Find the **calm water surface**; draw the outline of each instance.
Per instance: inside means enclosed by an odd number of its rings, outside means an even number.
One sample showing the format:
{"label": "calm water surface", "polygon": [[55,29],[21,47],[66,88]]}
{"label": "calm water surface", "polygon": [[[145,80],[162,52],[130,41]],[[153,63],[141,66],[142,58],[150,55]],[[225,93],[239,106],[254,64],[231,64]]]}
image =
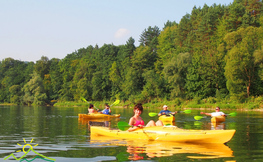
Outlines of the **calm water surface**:
{"label": "calm water surface", "polygon": [[[194,144],[184,144],[168,142],[136,141],[137,140],[129,141],[112,140],[104,138],[96,138],[90,137],[89,125],[88,121],[78,119],[78,113],[86,113],[88,108],[68,108],[46,107],[3,106],[0,106],[0,161],[47,161],[54,158],[56,162],[73,161],[78,162],[97,161],[197,161],[263,161],[263,112],[249,111],[250,112],[238,111],[237,117],[228,117],[223,124],[215,126],[211,125],[210,118],[204,118],[199,121],[195,121],[193,117],[200,114],[200,110],[192,110],[192,114],[176,114],[176,125],[181,128],[190,129],[213,129],[217,128],[230,129],[236,129],[236,133],[230,142],[224,145]],[[117,122],[122,121],[127,122],[132,114],[132,109],[117,108],[113,108],[113,113],[121,113],[121,118],[109,121],[111,127],[117,127]],[[159,112],[160,109],[151,108],[145,110],[142,116],[145,121],[152,119],[157,120],[157,117],[150,118],[147,112]],[[98,121],[91,121],[95,125],[106,124]],[[22,159],[18,159],[28,151],[30,152]],[[232,110],[223,111],[227,114],[233,112]],[[13,153],[17,160],[13,157],[7,157]],[[37,156],[35,152],[47,158]],[[30,151],[31,148],[36,152]]]}

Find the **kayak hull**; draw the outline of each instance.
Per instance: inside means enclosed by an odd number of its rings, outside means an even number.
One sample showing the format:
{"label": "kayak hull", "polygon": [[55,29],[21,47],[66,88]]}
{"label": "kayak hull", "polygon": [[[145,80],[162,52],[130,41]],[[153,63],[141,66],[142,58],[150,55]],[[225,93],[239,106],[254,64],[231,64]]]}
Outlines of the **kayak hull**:
{"label": "kayak hull", "polygon": [[118,129],[113,129],[106,127],[90,126],[91,135],[100,136],[105,136],[117,138],[122,139],[142,139],[156,141],[171,141],[175,142],[194,143],[225,143],[229,141],[233,136],[235,132],[235,130],[189,130],[177,128],[176,126],[168,126],[144,127],[143,129],[139,129],[132,132],[124,131],[122,131]]}
{"label": "kayak hull", "polygon": [[163,115],[159,117],[159,120],[162,121],[163,125],[175,125],[175,117],[172,115]]}
{"label": "kayak hull", "polygon": [[120,114],[106,115],[107,114],[93,113],[91,114],[78,114],[79,119],[80,118],[89,119],[106,119],[115,118],[119,118],[120,116]]}
{"label": "kayak hull", "polygon": [[164,123],[168,122],[172,122],[175,121],[175,117],[172,115],[162,115],[159,117],[159,121],[160,120]]}
{"label": "kayak hull", "polygon": [[211,120],[212,123],[216,123],[225,122],[225,117],[223,116],[214,116],[216,117],[212,117]]}

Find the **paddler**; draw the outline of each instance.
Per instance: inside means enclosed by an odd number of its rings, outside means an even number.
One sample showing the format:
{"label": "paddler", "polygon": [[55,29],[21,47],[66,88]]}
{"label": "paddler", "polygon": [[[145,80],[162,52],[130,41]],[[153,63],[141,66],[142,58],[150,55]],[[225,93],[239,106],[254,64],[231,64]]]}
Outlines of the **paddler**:
{"label": "paddler", "polygon": [[226,117],[225,113],[221,112],[219,107],[217,106],[215,110],[216,110],[216,112],[210,113],[199,112],[201,113],[199,114],[205,114],[205,115],[213,117],[218,116],[222,116]]}
{"label": "paddler", "polygon": [[142,118],[139,116],[142,114],[143,110],[142,104],[140,103],[139,103],[135,105],[134,110],[133,109],[134,115],[130,118],[129,123],[129,125],[133,126],[129,128],[128,131],[133,131],[144,127],[159,126],[163,126],[163,125],[162,121],[158,120],[156,123],[152,120],[149,121],[146,125],[147,126],[144,126],[144,122]]}
{"label": "paddler", "polygon": [[109,105],[106,103],[105,104],[105,109],[103,110],[102,111],[103,114],[110,115],[111,114],[111,110]]}
{"label": "paddler", "polygon": [[89,113],[89,114],[97,112],[94,108],[94,105],[92,104],[91,103],[88,109]]}
{"label": "paddler", "polygon": [[158,116],[165,115],[173,114],[171,115],[173,115],[177,113],[177,111],[173,112],[172,113],[169,109],[168,111],[168,107],[169,106],[165,105],[163,106],[163,110],[161,110],[158,114]]}

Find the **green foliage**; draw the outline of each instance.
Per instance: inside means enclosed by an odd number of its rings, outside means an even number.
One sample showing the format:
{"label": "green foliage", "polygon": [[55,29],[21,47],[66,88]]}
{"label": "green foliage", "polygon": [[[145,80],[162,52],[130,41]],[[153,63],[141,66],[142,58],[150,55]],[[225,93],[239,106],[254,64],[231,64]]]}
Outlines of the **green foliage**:
{"label": "green foliage", "polygon": [[214,97],[207,97],[209,98],[205,98],[204,101],[206,103],[213,104],[217,102],[217,99]]}
{"label": "green foliage", "polygon": [[147,99],[149,101],[154,98],[161,98],[163,96],[164,86],[163,81],[160,75],[158,75],[154,70],[150,70],[143,73],[143,77],[145,82],[145,84],[141,93],[142,93],[143,97]]}
{"label": "green foliage", "polygon": [[179,106],[183,103],[182,102],[180,98],[175,98],[173,101],[173,102],[175,106]]}
{"label": "green foliage", "polygon": [[258,71],[258,66],[255,62],[255,60],[259,60],[253,56],[255,51],[256,53],[259,46],[262,40],[262,36],[261,36],[263,32],[261,28],[249,27],[247,28],[241,28],[235,32],[232,32],[226,35],[224,39],[227,43],[227,48],[229,51],[226,57],[225,75],[227,79],[227,87],[229,90],[231,95],[236,97],[239,101],[243,99],[250,96],[251,92],[250,91],[253,84],[257,77]]}
{"label": "green foliage", "polygon": [[153,104],[168,104],[172,106],[189,107],[210,107],[220,103],[223,107],[240,108],[255,108],[262,105],[261,101],[257,100],[255,104],[251,101],[254,96],[263,96],[263,53],[262,6],[263,2],[251,0],[238,0],[227,6],[215,4],[211,6],[205,4],[202,8],[193,7],[191,14],[186,14],[178,23],[168,20],[161,31],[157,26],[149,27],[142,31],[139,41],[140,45],[136,48],[134,39],[130,36],[125,45],[104,44],[101,48],[97,45],[78,49],[60,60],[55,58],[49,59],[44,55],[36,62],[24,62],[8,58],[0,61],[0,102],[9,102],[17,104],[30,104],[41,105],[48,104],[51,100],[68,101],[78,101],[81,96],[89,100],[104,101],[118,98],[130,104],[138,102]]}
{"label": "green foliage", "polygon": [[171,97],[184,97],[185,92],[184,88],[186,83],[186,78],[187,70],[190,65],[191,61],[191,57],[189,53],[180,53],[177,57],[173,57],[165,66],[163,72],[166,80],[168,81],[170,90],[171,92]]}
{"label": "green foliage", "polygon": [[45,92],[44,91],[44,87],[43,82],[40,76],[35,72],[32,75],[31,81],[30,79],[29,82],[24,85],[23,90],[25,94],[23,97],[23,102],[28,105],[43,105],[45,104],[47,100],[47,96]]}

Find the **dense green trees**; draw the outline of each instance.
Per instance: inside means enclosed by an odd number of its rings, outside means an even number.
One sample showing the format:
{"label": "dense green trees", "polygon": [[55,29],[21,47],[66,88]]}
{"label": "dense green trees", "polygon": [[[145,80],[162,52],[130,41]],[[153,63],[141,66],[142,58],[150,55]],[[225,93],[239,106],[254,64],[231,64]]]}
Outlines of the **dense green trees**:
{"label": "dense green trees", "polygon": [[262,1],[256,0],[235,0],[230,5],[217,5],[198,7],[193,7],[191,14],[184,15],[178,24],[173,21],[167,21],[162,30],[155,26],[146,28],[140,36],[138,48],[134,45],[135,41],[131,36],[124,45],[116,46],[112,44],[105,44],[101,47],[91,46],[77,50],[60,60],[55,58],[50,59],[44,56],[35,63],[31,62],[24,62],[8,58],[0,61],[0,102],[8,102],[20,104],[30,104],[41,105],[49,103],[53,100],[68,101],[80,100],[81,95],[89,100],[106,100],[118,98],[125,100],[147,102],[156,99],[168,99],[183,98],[188,99],[214,97],[218,98],[226,97],[241,101],[246,98],[263,94],[263,32]]}

